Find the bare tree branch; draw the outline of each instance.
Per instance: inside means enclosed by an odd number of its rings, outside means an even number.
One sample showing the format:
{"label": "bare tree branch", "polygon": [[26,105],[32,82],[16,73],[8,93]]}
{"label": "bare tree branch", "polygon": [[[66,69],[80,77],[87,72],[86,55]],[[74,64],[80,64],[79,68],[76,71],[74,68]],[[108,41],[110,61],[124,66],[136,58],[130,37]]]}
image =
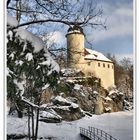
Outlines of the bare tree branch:
{"label": "bare tree branch", "polygon": [[11,0],[7,0],[7,8],[9,4],[10,4]]}
{"label": "bare tree branch", "polygon": [[40,11],[28,10],[27,9],[25,10],[18,9],[11,7],[7,7],[7,9],[14,10],[15,11],[19,11],[23,13],[38,13],[42,14],[42,12]]}
{"label": "bare tree branch", "polygon": [[[16,27],[12,28],[14,29],[24,26],[30,25],[33,24],[40,23],[40,24],[48,22],[59,23],[64,24],[69,26],[72,25],[84,25],[84,27],[87,23],[93,27],[94,26],[103,26],[103,24],[101,23],[88,23],[88,21],[79,22],[75,22],[67,21],[56,19],[49,19],[45,20],[42,20],[32,21],[24,23],[21,24]],[[105,25],[104,27],[106,27]]]}

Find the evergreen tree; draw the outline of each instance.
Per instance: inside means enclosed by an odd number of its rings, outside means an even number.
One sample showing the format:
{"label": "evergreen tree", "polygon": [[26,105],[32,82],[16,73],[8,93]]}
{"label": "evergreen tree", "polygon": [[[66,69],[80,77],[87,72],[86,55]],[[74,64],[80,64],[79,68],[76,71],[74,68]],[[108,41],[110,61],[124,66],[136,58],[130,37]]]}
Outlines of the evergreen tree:
{"label": "evergreen tree", "polygon": [[[34,140],[38,139],[37,138],[38,125],[39,113],[39,107],[41,100],[41,93],[47,88],[54,88],[57,83],[58,77],[59,67],[56,62],[52,59],[48,52],[43,46],[34,46],[33,42],[36,43],[37,40],[32,40],[32,41],[28,40],[28,36],[26,40],[23,39],[22,35],[18,34],[18,29],[16,30],[11,30],[13,29],[9,26],[8,26],[7,31],[8,31],[7,36],[7,98],[11,100],[15,105],[18,112],[18,117],[22,117],[22,109],[26,107],[28,107],[28,113],[31,111],[32,115],[32,136]],[[37,107],[36,122],[36,126],[34,130],[34,107]],[[26,37],[26,32],[30,33],[26,31],[25,30],[24,35]],[[34,35],[31,34],[27,34],[27,35],[31,35],[29,37]],[[29,122],[28,121],[30,127],[30,120]],[[30,117],[30,114],[27,116]],[[35,48],[39,47],[39,49]]]}
{"label": "evergreen tree", "polygon": [[25,40],[21,40],[20,36],[16,36],[16,32],[10,30],[7,32],[12,32],[13,36],[11,38],[8,34],[7,53],[7,65],[8,71],[7,84],[8,98],[11,98],[13,101],[15,97],[22,94],[26,95],[27,92],[30,88],[34,94],[34,95],[39,93],[43,91],[44,88],[48,86],[53,88],[57,82],[58,74],[54,67],[51,63],[51,60],[49,56],[47,51],[43,47],[39,52],[35,52],[34,49],[35,49],[29,41]]}

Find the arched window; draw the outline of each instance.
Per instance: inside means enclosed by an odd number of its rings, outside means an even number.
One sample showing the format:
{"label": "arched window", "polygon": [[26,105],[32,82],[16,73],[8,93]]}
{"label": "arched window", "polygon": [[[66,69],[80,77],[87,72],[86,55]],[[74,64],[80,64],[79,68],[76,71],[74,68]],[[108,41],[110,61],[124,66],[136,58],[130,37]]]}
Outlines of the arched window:
{"label": "arched window", "polygon": [[98,63],[98,67],[100,67],[100,63]]}
{"label": "arched window", "polygon": [[103,67],[105,67],[105,63],[103,63]]}

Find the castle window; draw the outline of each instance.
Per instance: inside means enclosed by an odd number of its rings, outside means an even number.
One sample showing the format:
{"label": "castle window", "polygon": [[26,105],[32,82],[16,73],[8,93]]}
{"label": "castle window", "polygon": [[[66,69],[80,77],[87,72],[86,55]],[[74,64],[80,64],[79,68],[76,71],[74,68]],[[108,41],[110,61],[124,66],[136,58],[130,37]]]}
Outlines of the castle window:
{"label": "castle window", "polygon": [[110,68],[110,65],[108,63],[108,68]]}
{"label": "castle window", "polygon": [[114,68],[112,64],[112,70]]}
{"label": "castle window", "polygon": [[90,62],[86,63],[88,64],[89,67],[91,63]]}
{"label": "castle window", "polygon": [[100,63],[98,63],[99,68],[100,67]]}
{"label": "castle window", "polygon": [[105,67],[105,63],[103,63],[103,67]]}

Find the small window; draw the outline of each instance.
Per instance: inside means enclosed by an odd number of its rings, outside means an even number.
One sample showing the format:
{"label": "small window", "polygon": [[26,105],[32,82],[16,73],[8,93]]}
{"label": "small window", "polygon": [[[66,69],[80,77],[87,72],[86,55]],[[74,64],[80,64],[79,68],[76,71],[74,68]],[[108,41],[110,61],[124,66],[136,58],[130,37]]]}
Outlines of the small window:
{"label": "small window", "polygon": [[100,63],[98,63],[99,68],[100,67]]}
{"label": "small window", "polygon": [[92,63],[88,62],[88,66],[90,66],[90,64]]}
{"label": "small window", "polygon": [[110,68],[110,65],[108,63],[108,68]]}
{"label": "small window", "polygon": [[103,63],[103,67],[105,67],[105,63]]}
{"label": "small window", "polygon": [[112,66],[112,70],[114,68],[113,64]]}

